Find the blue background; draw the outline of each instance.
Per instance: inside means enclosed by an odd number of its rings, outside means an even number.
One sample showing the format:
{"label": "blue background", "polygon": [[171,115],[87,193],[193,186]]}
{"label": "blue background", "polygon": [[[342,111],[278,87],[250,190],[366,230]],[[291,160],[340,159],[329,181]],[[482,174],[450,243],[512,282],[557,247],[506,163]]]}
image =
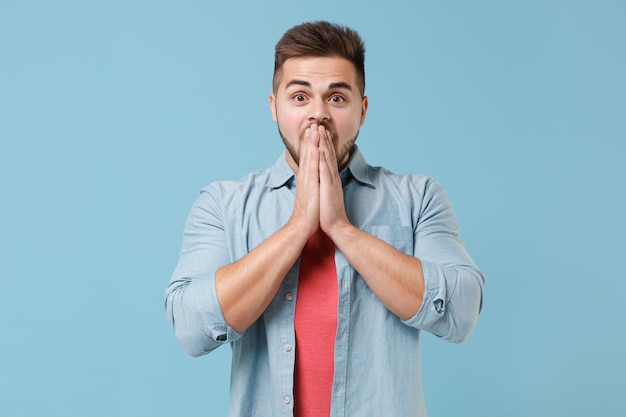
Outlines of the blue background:
{"label": "blue background", "polygon": [[421,172],[440,179],[455,207],[467,247],[487,277],[484,311],[473,335],[462,345],[449,344],[426,334],[423,340],[424,381],[430,416],[581,416],[622,414],[626,345],[624,249],[626,102],[626,5],[619,1],[317,1],[313,2],[105,1],[0,1],[0,269],[1,273],[0,416],[117,416],[226,415],[230,351],[226,347],[198,360],[187,357],[177,342],[163,312],[163,292],[175,265],[186,215],[202,186],[214,180],[233,179],[273,163],[283,148],[267,106],[273,66],[273,45],[287,28],[306,20],[326,19],[355,27],[366,40],[369,113],[358,142],[370,163],[401,172]]}

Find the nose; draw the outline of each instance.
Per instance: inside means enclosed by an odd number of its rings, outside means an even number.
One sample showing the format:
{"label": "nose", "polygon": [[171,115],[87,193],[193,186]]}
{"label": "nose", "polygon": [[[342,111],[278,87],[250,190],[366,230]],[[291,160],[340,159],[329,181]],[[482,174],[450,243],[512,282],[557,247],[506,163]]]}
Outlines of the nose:
{"label": "nose", "polygon": [[330,120],[330,113],[328,110],[328,104],[324,99],[319,99],[314,101],[310,107],[309,121],[318,123],[325,122]]}

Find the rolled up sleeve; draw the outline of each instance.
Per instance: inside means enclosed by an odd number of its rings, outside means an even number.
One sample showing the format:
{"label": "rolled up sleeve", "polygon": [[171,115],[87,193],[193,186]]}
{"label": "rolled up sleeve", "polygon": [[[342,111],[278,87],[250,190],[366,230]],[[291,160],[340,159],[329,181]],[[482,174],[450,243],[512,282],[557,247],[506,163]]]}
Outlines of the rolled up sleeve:
{"label": "rolled up sleeve", "polygon": [[232,262],[227,249],[227,240],[222,221],[222,213],[219,197],[219,188],[214,185],[203,189],[190,211],[185,226],[182,246],[176,268],[166,289],[165,300],[166,314],[174,329],[176,336],[186,352],[193,356],[198,356],[208,353],[221,345],[235,340],[242,335],[226,324],[217,296],[215,284],[215,273],[221,267]]}
{"label": "rolled up sleeve", "polygon": [[485,279],[465,249],[451,204],[438,183],[430,178],[421,189],[415,190],[421,194],[421,205],[415,208],[417,219],[414,233],[415,239],[414,254],[422,263],[425,287],[423,302],[417,313],[405,321],[407,325],[427,331],[451,342],[460,343],[467,339],[475,326],[482,307],[483,291]]}

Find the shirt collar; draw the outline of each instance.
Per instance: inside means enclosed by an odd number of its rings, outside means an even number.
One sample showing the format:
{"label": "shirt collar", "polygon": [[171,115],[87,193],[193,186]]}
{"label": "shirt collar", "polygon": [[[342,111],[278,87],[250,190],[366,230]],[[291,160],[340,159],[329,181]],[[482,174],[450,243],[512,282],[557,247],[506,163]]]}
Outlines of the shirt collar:
{"label": "shirt collar", "polygon": [[375,188],[373,181],[371,179],[369,166],[366,161],[359,149],[357,145],[355,145],[353,150],[349,161],[347,166],[342,173],[342,178],[344,178],[344,172],[348,172],[354,179],[363,184]]}
{"label": "shirt collar", "polygon": [[270,171],[266,186],[273,189],[279,188],[291,182],[295,179],[295,174],[291,168],[288,164],[286,160],[286,151],[283,151],[278,159],[270,169]]}
{"label": "shirt collar", "polygon": [[[348,163],[346,167],[340,174],[344,185],[353,178],[362,184],[374,187],[374,184],[370,177],[369,167],[358,147],[355,145]],[[286,152],[283,152],[278,159],[270,169],[270,171],[266,186],[275,189],[290,184],[295,179],[295,175],[293,171],[286,161]]]}

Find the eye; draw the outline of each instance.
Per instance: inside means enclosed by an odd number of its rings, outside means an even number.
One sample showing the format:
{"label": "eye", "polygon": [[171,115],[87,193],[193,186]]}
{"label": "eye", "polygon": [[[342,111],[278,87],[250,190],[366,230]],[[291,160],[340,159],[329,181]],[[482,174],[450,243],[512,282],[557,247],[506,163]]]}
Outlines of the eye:
{"label": "eye", "polygon": [[346,101],[346,99],[342,96],[337,94],[330,96],[330,101],[333,103],[342,103]]}
{"label": "eye", "polygon": [[304,94],[298,93],[293,96],[293,100],[296,102],[304,102],[306,100],[306,96]]}

